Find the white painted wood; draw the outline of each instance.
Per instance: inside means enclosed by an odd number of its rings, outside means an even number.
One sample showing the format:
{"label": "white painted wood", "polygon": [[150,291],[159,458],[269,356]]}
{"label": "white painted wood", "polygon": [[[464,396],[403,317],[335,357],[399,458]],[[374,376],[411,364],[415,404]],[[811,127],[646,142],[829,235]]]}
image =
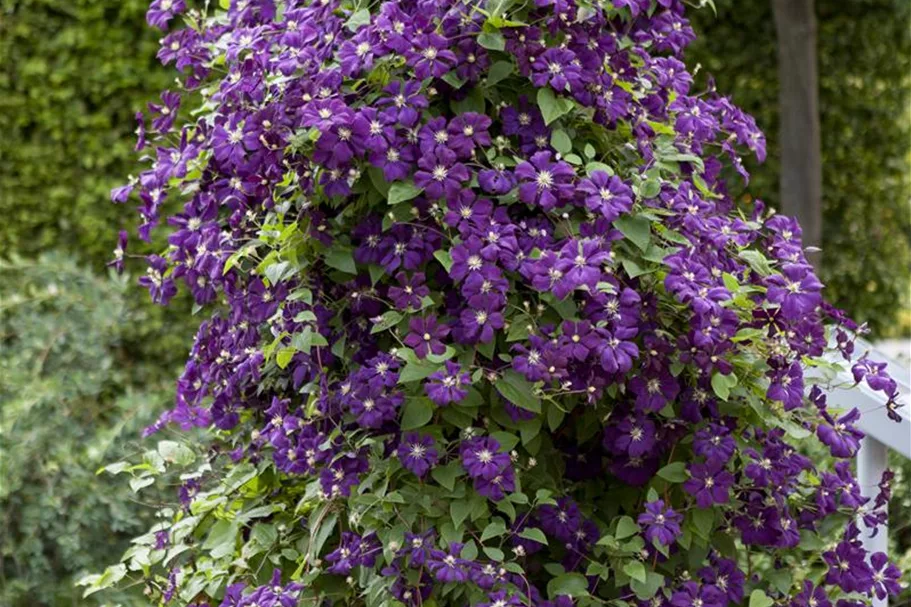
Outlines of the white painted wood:
{"label": "white painted wood", "polygon": [[[857,476],[862,495],[874,499],[878,492],[878,485],[887,466],[888,447],[868,435],[861,441],[861,447],[856,456],[857,470]],[[879,552],[888,553],[888,523],[878,527],[878,532],[874,537],[870,537],[870,531],[865,529],[861,525],[863,542],[867,551],[871,553]],[[880,600],[874,596],[871,603],[872,607],[887,607],[888,599]]]}

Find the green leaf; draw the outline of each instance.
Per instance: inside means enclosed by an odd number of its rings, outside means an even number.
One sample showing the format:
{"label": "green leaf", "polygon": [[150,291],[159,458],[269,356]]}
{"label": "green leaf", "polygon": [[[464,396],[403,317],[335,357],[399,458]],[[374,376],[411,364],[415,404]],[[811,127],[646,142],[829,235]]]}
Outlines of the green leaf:
{"label": "green leaf", "polygon": [[500,32],[483,32],[478,35],[477,42],[480,46],[488,50],[503,51],[505,50],[505,37]]}
{"label": "green leaf", "polygon": [[490,434],[491,438],[495,439],[500,445],[501,451],[508,452],[512,450],[519,444],[520,440],[515,434],[505,431],[497,431]]}
{"label": "green leaf", "polygon": [[647,600],[653,597],[664,584],[665,580],[662,575],[654,572],[648,572],[646,582],[641,582],[635,579],[631,579],[630,587],[639,599],[643,600]]}
{"label": "green leaf", "polygon": [[487,86],[493,86],[508,77],[513,73],[514,67],[513,63],[509,61],[497,61],[492,65],[488,71],[487,80]]}
{"label": "green leaf", "polygon": [[639,581],[643,583],[647,582],[647,573],[644,564],[637,560],[633,560],[626,563],[623,567],[623,572],[627,574],[631,578]]}
{"label": "green leaf", "polygon": [[661,192],[661,182],[656,179],[648,179],[639,186],[639,193],[640,197],[648,199],[656,197]]}
{"label": "green leaf", "polygon": [[195,456],[192,450],[184,444],[173,441],[160,441],[158,444],[158,452],[165,461],[175,463],[181,466],[186,466],[194,462]]}
{"label": "green leaf", "polygon": [[450,252],[445,250],[438,250],[434,252],[434,256],[440,263],[448,273],[452,267],[453,261]]}
{"label": "green leaf", "polygon": [[357,271],[351,247],[340,245],[336,245],[325,254],[325,263],[330,267],[349,274],[356,274]]}
{"label": "green leaf", "polygon": [[619,218],[614,221],[614,225],[625,237],[633,242],[640,250],[645,251],[648,249],[651,235],[650,228],[650,221],[646,218],[642,216],[631,216],[627,215]]}
{"label": "green leaf", "polygon": [[634,520],[628,516],[622,516],[618,522],[617,529],[615,533],[616,540],[621,540],[634,535],[638,533],[640,529]]}
{"label": "green leaf", "polygon": [[763,276],[767,276],[773,273],[769,260],[760,252],[753,250],[742,250],[739,254],[755,272]]}
{"label": "green leaf", "polygon": [[708,540],[712,531],[714,520],[714,509],[704,509],[698,508],[692,511],[692,518],[695,529],[698,535],[704,539]]}
{"label": "green leaf", "polygon": [[560,595],[564,595],[572,597],[580,597],[588,595],[588,584],[587,580],[582,574],[576,573],[568,573],[557,576],[548,582],[547,589],[549,598],[553,599]]}
{"label": "green leaf", "polygon": [[210,530],[202,548],[209,551],[213,558],[220,558],[233,553],[235,544],[239,529],[239,524],[235,521],[231,521],[222,519],[216,522]]}
{"label": "green leaf", "polygon": [[539,543],[544,545],[548,545],[548,541],[544,533],[540,529],[533,527],[529,527],[522,530],[519,535],[522,538],[528,539]]}
{"label": "green leaf", "polygon": [[396,311],[388,311],[377,319],[371,330],[371,334],[373,334],[387,330],[399,323],[403,318],[402,314]]}
{"label": "green leaf", "polygon": [[412,199],[422,192],[424,188],[420,188],[410,181],[404,182],[396,182],[390,185],[387,199],[388,205],[395,205]]}
{"label": "green leaf", "polygon": [[470,112],[474,112],[482,114],[485,113],[486,103],[483,92],[482,87],[473,87],[465,98],[457,101],[450,101],[450,105],[455,112],[459,114]]}
{"label": "green leaf", "polygon": [[514,405],[536,413],[541,413],[541,403],[539,398],[534,395],[532,384],[527,381],[522,375],[510,369],[505,372],[502,378],[498,379],[495,384],[497,391]]}
{"label": "green leaf", "polygon": [[450,491],[454,490],[455,484],[455,480],[464,473],[459,461],[454,461],[445,466],[433,468],[431,475],[440,485]]}
{"label": "green leaf", "polygon": [[455,528],[459,528],[468,517],[471,511],[471,503],[466,500],[459,500],[451,502],[450,506],[450,512],[452,521]]}
{"label": "green leaf", "polygon": [[277,366],[281,369],[285,369],[288,365],[297,351],[293,348],[287,347],[279,350],[276,356],[276,362]]}
{"label": "green leaf", "polygon": [[763,590],[759,589],[754,589],[750,595],[749,607],[771,607],[774,603],[773,599],[767,596]]}
{"label": "green leaf", "polygon": [[686,472],[686,464],[683,462],[673,462],[661,468],[657,473],[658,476],[672,483],[680,483],[684,481],[688,478]]}
{"label": "green leaf", "polygon": [[438,364],[424,361],[413,361],[407,363],[400,373],[399,379],[399,383],[410,383],[424,379],[436,371],[440,368]]}
{"label": "green leaf", "polygon": [[730,390],[737,385],[738,381],[736,375],[732,374],[726,375],[717,372],[712,376],[711,383],[714,392],[721,400],[726,401],[728,400],[730,394]]}
{"label": "green leaf", "polygon": [[487,525],[482,534],[480,540],[483,542],[489,539],[503,535],[507,529],[505,524],[500,518],[495,518],[492,522]]}
{"label": "green leaf", "polygon": [[425,426],[432,418],[434,409],[431,401],[425,397],[409,397],[405,404],[401,424],[401,430],[410,430]]}
{"label": "green leaf", "polygon": [[537,102],[540,109],[546,125],[548,125],[567,113],[574,107],[572,101],[557,96],[552,89],[546,87],[539,90],[537,96]]}
{"label": "green leaf", "polygon": [[556,129],[551,135],[551,144],[554,149],[563,155],[568,154],[572,149],[572,142],[568,134],[563,129]]}
{"label": "green leaf", "polygon": [[371,15],[369,9],[363,8],[355,12],[354,12],[345,24],[346,27],[351,31],[355,31],[361,27],[370,23],[371,21]]}

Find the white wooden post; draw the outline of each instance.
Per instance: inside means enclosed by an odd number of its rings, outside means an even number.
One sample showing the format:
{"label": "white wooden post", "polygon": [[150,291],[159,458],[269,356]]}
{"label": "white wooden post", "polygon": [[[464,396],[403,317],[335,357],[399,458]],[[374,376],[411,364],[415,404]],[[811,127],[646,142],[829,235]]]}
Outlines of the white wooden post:
{"label": "white wooden post", "polygon": [[[878,485],[887,466],[888,449],[885,445],[868,435],[862,439],[861,446],[856,457],[858,481],[862,495],[866,497],[875,498],[878,492]],[[888,547],[888,523],[879,527],[875,537],[870,537],[870,531],[865,530],[861,533],[865,549],[870,553],[880,552],[887,553]],[[880,600],[874,596],[871,603],[873,607],[887,607],[888,599]]]}

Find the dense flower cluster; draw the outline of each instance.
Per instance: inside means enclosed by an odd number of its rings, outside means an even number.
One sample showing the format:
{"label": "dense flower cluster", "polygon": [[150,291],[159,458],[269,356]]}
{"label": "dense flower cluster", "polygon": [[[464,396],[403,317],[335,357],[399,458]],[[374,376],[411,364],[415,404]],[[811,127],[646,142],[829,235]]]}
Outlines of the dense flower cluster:
{"label": "dense flower cluster", "polygon": [[[859,537],[884,521],[886,497],[863,498],[846,461],[820,471],[796,443],[814,434],[835,458],[851,458],[858,449],[857,411],[831,411],[806,361],[834,369],[828,340],[851,362],[857,327],[825,303],[793,220],[733,201],[726,181],[748,178],[739,155],[743,149],[764,157],[764,138],[751,118],[713,90],[695,92],[681,53],[693,37],[681,0],[430,1],[232,0],[227,11],[204,15],[179,1],[154,0],[148,23],[166,30],[180,13],[190,26],[166,33],[159,58],[179,69],[194,112],[168,91],[139,124],[139,148],[149,149],[152,166],[112,195],[117,203],[138,195],[143,240],[167,217],[169,247],[149,260],[142,284],[164,305],[183,282],[199,307],[213,305],[213,315],[201,325],[178,385],[177,404],[149,432],[170,424],[216,428],[237,469],[252,462],[283,530],[269,558],[283,574],[249,593],[202,580],[217,565],[225,582],[252,583],[249,543],[235,562],[214,551],[202,560],[177,557],[183,587],[204,591],[213,605],[291,605],[299,598],[323,605],[626,605],[726,607],[753,591],[789,605],[853,605],[897,590],[898,571],[880,554],[868,559]],[[852,368],[856,380],[888,395],[895,416],[897,387],[880,365],[861,357]],[[182,517],[208,512],[202,495],[187,497]],[[746,577],[754,558],[767,563],[770,579]],[[831,550],[823,543],[840,528]]]}

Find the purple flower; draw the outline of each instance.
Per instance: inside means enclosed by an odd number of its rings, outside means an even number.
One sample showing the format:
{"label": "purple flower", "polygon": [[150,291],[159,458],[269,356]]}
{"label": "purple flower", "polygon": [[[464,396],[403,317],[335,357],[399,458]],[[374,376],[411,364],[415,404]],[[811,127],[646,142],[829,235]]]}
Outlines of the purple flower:
{"label": "purple flower", "polygon": [[894,596],[898,596],[902,591],[902,587],[900,583],[901,577],[901,572],[896,565],[888,561],[887,554],[880,552],[876,552],[870,558],[870,563],[873,573],[873,590],[876,596],[880,600],[885,600],[889,595]]}
{"label": "purple flower", "polygon": [[153,129],[161,133],[167,133],[171,129],[176,118],[176,114],[180,104],[181,98],[179,93],[168,91],[164,91],[160,96],[162,103],[158,104],[148,103],[149,112],[154,116],[152,123]]}
{"label": "purple flower", "polygon": [[538,205],[545,211],[549,211],[570,198],[573,192],[571,182],[576,174],[570,165],[563,161],[551,162],[551,152],[543,151],[532,155],[530,162],[522,162],[515,168],[515,175],[520,180],[519,193],[519,199],[527,204]]}
{"label": "purple flower", "polygon": [[508,454],[499,452],[500,446],[496,440],[490,437],[476,437],[462,441],[460,448],[460,454],[463,467],[472,478],[480,478],[490,480],[495,478],[510,466],[510,458]]}
{"label": "purple flower", "polygon": [[630,211],[633,203],[632,194],[632,189],[616,176],[609,176],[605,171],[594,171],[589,178],[581,180],[576,189],[583,193],[586,208],[599,214],[609,221],[612,221],[621,215]]}
{"label": "purple flower", "polygon": [[423,273],[419,272],[415,273],[409,278],[405,272],[400,272],[396,274],[395,278],[400,286],[390,286],[388,292],[390,298],[397,309],[402,310],[406,310],[410,309],[417,310],[421,308],[423,298],[429,295],[430,291],[425,282],[425,277]]}
{"label": "purple flower", "polygon": [[781,275],[776,274],[768,277],[766,281],[768,285],[767,298],[770,302],[779,303],[784,316],[789,319],[797,319],[804,315],[811,313],[821,302],[820,291],[823,285],[815,275],[811,266],[800,264],[787,264],[782,269]]}
{"label": "purple flower", "polygon": [[803,405],[804,386],[803,381],[803,372],[801,366],[795,362],[789,366],[768,373],[771,381],[766,395],[771,399],[782,402],[786,411],[798,408]]}
{"label": "purple flower", "polygon": [[640,457],[651,452],[657,443],[656,427],[652,421],[645,417],[627,416],[615,425],[610,425],[605,429],[604,444],[610,451],[620,454],[627,454],[632,457]]}
{"label": "purple flower", "polygon": [[448,47],[449,42],[446,38],[435,33],[418,35],[412,42],[412,49],[406,53],[408,64],[414,68],[415,76],[420,80],[430,77],[440,78],[451,70],[457,61],[457,57]]}
{"label": "purple flower", "polygon": [[564,91],[569,87],[574,89],[579,88],[582,82],[581,70],[576,61],[576,54],[569,50],[558,48],[550,48],[532,62],[532,81],[535,86],[541,88],[549,85],[557,91]]}
{"label": "purple flower", "polygon": [[505,498],[506,494],[515,491],[515,475],[514,470],[510,467],[506,467],[503,471],[492,478],[478,477],[474,479],[474,489],[480,495],[494,501],[499,501]]}
{"label": "purple flower", "polygon": [[450,329],[445,325],[437,323],[436,316],[432,315],[426,318],[416,317],[409,320],[409,333],[403,340],[404,344],[412,348],[419,359],[425,358],[430,354],[441,355],[446,351],[446,347],[441,340],[449,334]]}
{"label": "purple flower", "polygon": [[716,504],[728,503],[729,491],[734,482],[734,477],[718,463],[694,463],[689,466],[688,470],[691,476],[683,485],[684,490],[695,497],[697,505],[701,508],[709,508]]}
{"label": "purple flower", "polygon": [[563,543],[569,542],[580,527],[582,522],[582,516],[575,502],[568,498],[564,497],[557,500],[556,505],[542,505],[537,510],[537,517],[544,532]]}
{"label": "purple flower", "polygon": [[118,274],[122,274],[124,267],[124,259],[126,252],[128,241],[128,234],[124,229],[119,232],[117,247],[113,250],[114,258],[106,266],[113,267]]}
{"label": "purple flower", "polygon": [[644,512],[639,515],[637,521],[640,525],[645,527],[644,533],[646,540],[659,543],[665,546],[670,546],[682,532],[680,527],[683,517],[671,508],[667,508],[661,499],[646,503]]}
{"label": "purple flower", "polygon": [[477,302],[472,302],[472,307],[463,310],[460,316],[461,328],[465,336],[469,341],[485,343],[491,342],[495,336],[495,331],[503,328],[505,320],[497,301],[488,296]]}
{"label": "purple flower", "polygon": [[423,478],[427,473],[438,461],[438,453],[435,447],[435,442],[433,438],[427,435],[419,435],[415,433],[409,433],[404,438],[397,450],[397,454],[400,461],[405,468],[417,476]]}
{"label": "purple flower", "polygon": [[346,575],[358,566],[372,567],[375,563],[377,555],[381,552],[381,547],[373,532],[362,537],[350,531],[342,532],[339,547],[326,556],[326,560],[331,564],[326,571],[335,574]]}
{"label": "purple flower", "polygon": [[155,0],[151,3],[146,15],[146,20],[149,25],[162,30],[166,30],[169,22],[172,18],[186,10],[186,5],[184,0]]}
{"label": "purple flower", "polygon": [[727,603],[727,599],[724,593],[714,585],[708,584],[698,584],[692,581],[683,583],[679,590],[675,591],[671,597],[670,604],[673,607],[692,607],[696,606],[709,607],[726,607]]}
{"label": "purple flower", "polygon": [[679,384],[672,374],[666,371],[634,377],[628,384],[630,392],[636,396],[636,408],[641,411],[660,411],[666,404],[674,399],[679,392]]}
{"label": "purple flower", "polygon": [[427,561],[427,566],[434,575],[438,581],[445,583],[456,582],[466,582],[468,579],[468,569],[469,561],[459,557],[463,546],[461,543],[451,543],[449,547],[448,553],[440,550],[433,550],[431,558]]}
{"label": "purple flower", "polygon": [[414,175],[415,184],[423,189],[427,197],[433,200],[439,199],[445,195],[448,198],[457,196],[463,182],[468,180],[470,176],[468,169],[462,164],[458,163],[456,154],[449,149],[437,147],[432,155],[421,157],[418,161],[419,170]]}
{"label": "purple flower", "polygon": [[446,361],[444,370],[432,373],[424,386],[428,396],[436,405],[443,406],[463,400],[469,392],[465,387],[471,384],[470,375],[462,372],[460,365],[452,361]]}
{"label": "purple flower", "polygon": [[450,122],[448,127],[449,139],[448,147],[453,150],[462,158],[469,158],[476,146],[481,147],[491,146],[491,140],[488,130],[492,122],[489,117],[473,112],[468,112],[458,116]]}
{"label": "purple flower", "polygon": [[606,335],[599,352],[601,367],[609,373],[625,373],[632,368],[633,360],[639,357],[639,350],[635,343],[626,340],[636,335],[637,331],[633,328],[626,328],[622,327]]}
{"label": "purple flower", "polygon": [[807,580],[803,584],[803,589],[799,594],[795,595],[789,604],[789,607],[833,607],[825,590],[822,586],[814,586],[811,581]]}
{"label": "purple flower", "polygon": [[177,289],[172,278],[165,276],[167,275],[168,265],[165,259],[156,255],[147,256],[147,261],[149,266],[145,275],[139,278],[139,284],[148,289],[153,302],[163,305],[167,305],[171,298],[177,293]]}
{"label": "purple flower", "polygon": [[837,420],[834,419],[825,412],[824,417],[829,423],[820,423],[817,427],[817,436],[821,442],[828,446],[833,457],[848,458],[854,457],[860,446],[860,440],[864,437],[864,433],[856,429],[853,424],[860,419],[859,409],[855,408]]}

